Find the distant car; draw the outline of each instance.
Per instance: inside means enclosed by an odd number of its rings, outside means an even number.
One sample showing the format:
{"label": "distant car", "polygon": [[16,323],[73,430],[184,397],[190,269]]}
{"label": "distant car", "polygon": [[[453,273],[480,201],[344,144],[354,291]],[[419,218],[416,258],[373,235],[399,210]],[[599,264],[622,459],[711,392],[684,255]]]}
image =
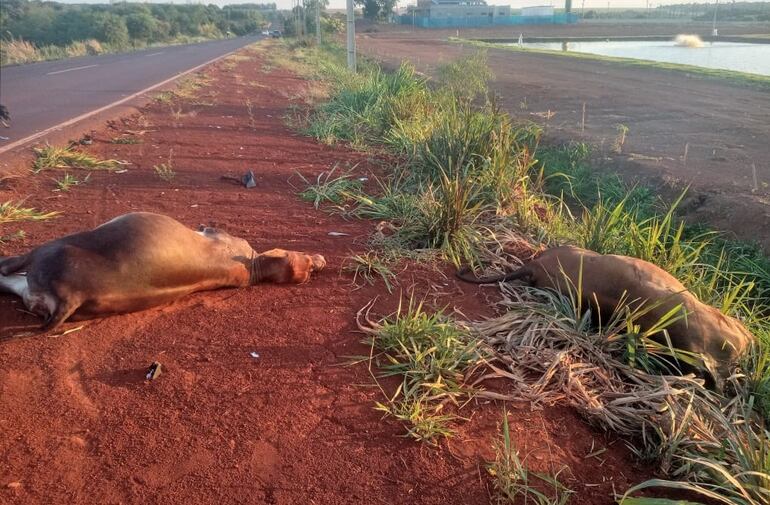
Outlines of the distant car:
{"label": "distant car", "polygon": [[281,37],[281,33],[279,30],[275,30],[271,32],[271,37],[274,38],[279,38]]}
{"label": "distant car", "polygon": [[262,31],[262,35],[267,36],[271,35],[269,34],[271,33],[267,30],[263,30],[265,31]]}

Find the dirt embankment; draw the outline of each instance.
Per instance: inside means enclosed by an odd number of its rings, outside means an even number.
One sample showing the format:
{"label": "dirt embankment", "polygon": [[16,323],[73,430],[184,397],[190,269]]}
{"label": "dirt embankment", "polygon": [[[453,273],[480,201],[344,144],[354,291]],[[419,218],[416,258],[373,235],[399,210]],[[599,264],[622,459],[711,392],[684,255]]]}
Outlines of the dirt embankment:
{"label": "dirt embankment", "polygon": [[[739,238],[759,242],[770,254],[770,143],[770,91],[677,71],[558,56],[488,49],[488,62],[496,78],[490,85],[500,104],[517,119],[535,121],[543,125],[551,142],[585,141],[593,145],[597,167],[620,173],[629,180],[649,184],[668,197],[676,196],[684,187],[691,186],[690,197],[681,209],[690,221],[707,223],[716,228],[734,233]],[[363,53],[395,66],[407,57],[422,71],[431,75],[440,64],[477,52],[476,48],[446,41],[440,31],[418,30],[414,32],[367,33],[360,36],[358,46]],[[577,25],[567,27],[526,27],[525,36],[629,35],[643,31],[647,34],[665,33],[669,25]],[[757,32],[770,33],[770,23],[735,29],[735,33]],[[620,153],[614,149],[619,135],[619,124],[629,128]],[[467,38],[491,36],[481,31],[459,34]],[[681,26],[696,31],[697,25]],[[491,35],[503,36],[496,28]]]}
{"label": "dirt embankment", "polygon": [[[345,366],[351,356],[369,353],[355,329],[355,312],[376,295],[382,296],[376,308],[384,314],[395,307],[399,295],[387,295],[382,285],[353,289],[350,275],[339,271],[349,251],[359,251],[374,225],[317,211],[297,198],[298,172],[311,179],[337,163],[367,173],[371,168],[366,154],[323,146],[284,127],[283,117],[305,92],[309,83],[266,64],[262,53],[246,52],[242,61],[218,63],[205,70],[211,81],[191,98],[147,105],[139,114],[94,131],[90,154],[130,161],[126,174],[93,173],[87,184],[65,192],[54,192],[53,172],[7,179],[0,191],[0,201],[26,199],[25,205],[63,213],[55,220],[4,226],[3,234],[23,227],[27,238],[0,246],[0,254],[16,254],[44,241],[99,224],[121,213],[140,210],[166,213],[191,226],[211,224],[250,241],[258,251],[278,247],[325,254],[330,266],[319,278],[300,286],[267,286],[196,294],[164,308],[87,322],[82,329],[61,337],[10,338],[11,334],[38,321],[21,312],[18,300],[0,295],[0,502],[17,504],[156,503],[191,505],[217,503],[331,504],[362,503],[459,504],[490,503],[490,482],[485,469],[502,411],[500,404],[469,405],[460,413],[468,418],[455,437],[434,447],[404,438],[402,425],[373,411],[374,400],[382,400],[364,364]],[[570,408],[534,408],[523,402],[509,405],[512,435],[530,469],[555,473],[575,492],[574,504],[609,504],[613,493],[651,476],[634,464],[623,442],[586,427]],[[398,278],[431,304],[457,306],[472,317],[490,313],[478,288],[460,285],[427,268],[413,265]],[[255,171],[258,187],[248,190],[219,177],[242,174],[247,168]],[[144,381],[145,368],[155,359],[163,364],[163,374],[154,382]],[[153,166],[170,162],[176,175],[168,183],[157,176]],[[110,143],[117,136],[134,137],[142,143],[127,146]],[[330,238],[331,231],[348,234]]]}

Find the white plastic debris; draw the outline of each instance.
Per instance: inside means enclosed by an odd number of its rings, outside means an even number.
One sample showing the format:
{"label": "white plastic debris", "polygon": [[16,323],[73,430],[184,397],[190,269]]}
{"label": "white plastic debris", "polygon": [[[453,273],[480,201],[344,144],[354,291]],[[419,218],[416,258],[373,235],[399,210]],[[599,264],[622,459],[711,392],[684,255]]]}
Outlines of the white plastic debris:
{"label": "white plastic debris", "polygon": [[332,231],[330,232],[328,232],[328,236],[337,237],[349,236],[349,234],[348,233]]}

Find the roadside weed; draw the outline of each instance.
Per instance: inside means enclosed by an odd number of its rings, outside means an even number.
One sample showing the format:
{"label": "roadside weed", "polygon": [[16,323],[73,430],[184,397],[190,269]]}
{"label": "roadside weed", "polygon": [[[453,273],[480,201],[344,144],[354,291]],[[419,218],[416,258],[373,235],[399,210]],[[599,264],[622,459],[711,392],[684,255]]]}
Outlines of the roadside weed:
{"label": "roadside weed", "polygon": [[173,167],[170,163],[161,163],[153,166],[154,171],[158,177],[167,182],[171,182],[174,178],[176,174]]}
{"label": "roadside weed", "polygon": [[315,208],[318,209],[322,203],[332,203],[336,205],[340,205],[360,191],[362,187],[362,182],[349,174],[334,176],[335,172],[338,168],[336,164],[331,170],[319,174],[314,184],[299,173],[298,175],[307,187],[300,193],[300,197],[306,201],[312,202]]}
{"label": "roadside weed", "polygon": [[33,163],[32,168],[33,173],[38,173],[44,170],[53,169],[64,169],[68,168],[92,170],[115,170],[119,168],[123,162],[112,159],[102,160],[90,155],[76,150],[70,147],[56,147],[47,145],[42,148],[35,148],[36,159]]}
{"label": "roadside weed", "polygon": [[23,207],[23,202],[17,202],[7,201],[0,204],[0,224],[5,224],[14,222],[29,221],[36,221],[47,220],[58,216],[61,212],[44,212],[31,208]]}
{"label": "roadside weed", "polygon": [[135,137],[129,136],[118,136],[120,137],[115,137],[110,140],[114,144],[125,144],[129,145],[138,144],[142,143],[142,140]]}
{"label": "roadside weed", "polygon": [[402,381],[394,393],[386,396],[387,402],[379,402],[376,408],[407,423],[408,435],[420,440],[432,440],[439,436],[448,436],[451,432],[450,423],[458,417],[447,410],[450,405],[457,407],[476,393],[475,388],[471,385],[476,373],[490,356],[488,350],[463,327],[441,312],[430,313],[412,297],[406,307],[400,304],[395,314],[375,323],[367,318],[365,326],[359,321],[359,326],[368,336],[366,341],[371,347],[370,366],[375,365],[378,371],[376,378],[395,376],[401,377]]}
{"label": "roadside weed", "polygon": [[353,255],[347,258],[342,269],[353,274],[353,284],[358,285],[359,279],[363,282],[373,286],[377,277],[382,279],[388,292],[392,293],[393,286],[396,284],[396,275],[389,266],[389,262],[383,259],[375,252],[370,251],[361,254]]}
{"label": "roadside weed", "polygon": [[66,192],[70,190],[73,186],[83,185],[87,183],[90,177],[90,174],[87,174],[83,179],[79,179],[76,177],[68,173],[64,173],[66,174],[60,179],[52,178],[56,185],[56,189],[53,191],[61,191]]}
{"label": "roadside weed", "polygon": [[517,449],[511,439],[508,418],[508,412],[504,410],[500,437],[495,443],[494,447],[496,456],[494,461],[488,464],[487,470],[491,477],[496,493],[495,500],[498,505],[518,503],[541,505],[565,505],[573,492],[558,480],[559,471],[556,475],[551,475],[530,471],[525,467]]}

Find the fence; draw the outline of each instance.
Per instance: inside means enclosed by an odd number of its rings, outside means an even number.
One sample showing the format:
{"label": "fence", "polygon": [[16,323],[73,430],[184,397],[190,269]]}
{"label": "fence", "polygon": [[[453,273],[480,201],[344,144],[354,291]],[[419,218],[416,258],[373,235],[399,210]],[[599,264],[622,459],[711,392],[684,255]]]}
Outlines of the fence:
{"label": "fence", "polygon": [[432,18],[419,16],[405,15],[400,16],[400,24],[407,25],[413,25],[425,28],[467,28],[491,26],[520,25],[565,24],[577,23],[578,19],[578,15],[569,13],[571,14],[554,14],[551,16],[522,16],[518,15],[508,16],[497,16],[493,17],[487,16],[441,17]]}

